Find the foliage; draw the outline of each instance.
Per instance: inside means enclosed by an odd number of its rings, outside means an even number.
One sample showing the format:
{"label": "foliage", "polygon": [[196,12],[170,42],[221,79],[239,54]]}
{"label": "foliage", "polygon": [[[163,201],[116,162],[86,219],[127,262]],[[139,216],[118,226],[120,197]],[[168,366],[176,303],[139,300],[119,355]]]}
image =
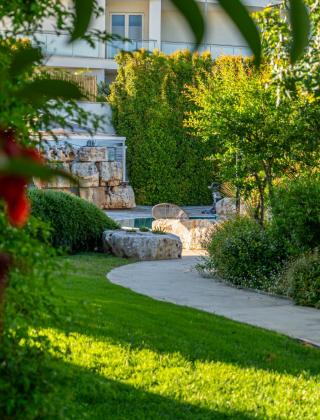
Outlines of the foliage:
{"label": "foliage", "polygon": [[115,229],[119,226],[112,220],[101,210],[94,205],[82,199],[63,192],[34,190],[31,190],[29,194],[32,206],[32,214],[42,220],[50,224],[52,228],[51,242],[56,247],[61,247],[70,252],[91,251],[101,249],[102,243],[102,234],[104,230],[111,229]]}
{"label": "foliage", "polygon": [[[5,315],[0,334],[0,412],[2,418],[20,418],[33,419],[37,417],[44,417],[49,414],[53,404],[47,396],[51,388],[48,378],[52,378],[53,372],[45,364],[46,357],[51,348],[50,343],[39,328],[39,324],[57,316],[56,308],[51,303],[50,281],[54,265],[50,259],[54,254],[48,243],[50,231],[44,223],[34,218],[30,219],[24,229],[17,229],[7,225],[3,212],[0,212],[0,253],[10,254],[12,258],[12,266],[9,278],[9,284],[6,289],[4,310]],[[0,319],[4,315],[1,310]]]}
{"label": "foliage", "polygon": [[311,99],[320,97],[320,10],[317,0],[304,0],[310,11],[309,15],[310,19],[311,27],[309,43],[302,58],[294,63],[291,62],[290,55],[290,47],[292,44],[290,26],[287,16],[288,0],[283,0],[279,6],[267,8],[262,12],[256,14],[255,18],[260,29],[261,35],[262,49],[264,57],[271,65],[272,71],[272,82],[276,85],[278,92],[278,102],[287,96],[292,96],[301,90]]}
{"label": "foliage", "polygon": [[298,255],[303,252],[314,248],[320,246],[320,215],[319,211],[320,205],[320,178],[319,174],[308,174],[298,178],[285,181],[275,189],[272,204],[272,227],[275,236],[283,238],[286,242],[288,250],[292,255]]}
{"label": "foliage", "polygon": [[282,266],[283,259],[285,258],[285,251],[281,242],[270,235],[268,230],[264,229],[254,220],[247,218],[239,218],[225,222],[216,230],[208,244],[207,248],[209,255],[208,268],[214,269],[215,273],[225,280],[239,286],[268,290],[272,284],[275,276]]}
{"label": "foliage", "polygon": [[272,86],[266,86],[269,79],[269,67],[265,66],[258,71],[252,67],[252,63],[239,57],[223,57],[216,61],[211,76],[198,82],[197,86],[190,86],[187,93],[188,98],[195,103],[196,109],[188,114],[185,124],[195,136],[215,144],[212,156],[213,160],[218,164],[221,181],[232,183],[245,198],[250,197],[256,204],[255,216],[262,225],[264,221],[267,193],[271,197],[275,179],[287,172],[294,173],[304,167],[311,167],[318,159],[315,152],[319,147],[317,128],[316,107],[309,106],[299,97],[295,101],[287,99],[276,106],[276,93]]}
{"label": "foliage", "polygon": [[52,398],[56,403],[55,407],[63,407],[62,419],[90,418],[95,419],[186,419],[258,418],[313,419],[319,417],[318,395],[320,366],[319,352],[282,335],[234,322],[205,312],[153,300],[106,281],[106,272],[128,261],[97,254],[89,254],[60,259],[69,263],[67,270],[57,269],[53,282],[57,297],[56,302],[62,310],[69,310],[72,323],[65,317],[63,326],[48,322],[44,327],[43,331],[57,348],[63,351],[63,359],[50,356],[57,374],[49,378],[53,386]]}
{"label": "foliage", "polygon": [[211,197],[208,188],[212,181],[213,174],[212,165],[206,158],[211,152],[212,145],[199,142],[192,136],[188,135],[183,125],[184,113],[189,110],[191,105],[182,93],[186,83],[192,84],[196,81],[196,77],[206,77],[206,73],[212,66],[211,57],[207,55],[200,56],[186,51],[169,56],[156,52],[150,54],[145,51],[139,51],[131,55],[125,54],[117,56],[119,68],[116,80],[111,87],[110,103],[113,109],[113,121],[118,133],[127,137],[128,153],[128,169],[130,181],[135,191],[138,204],[154,205],[163,202],[173,202],[177,204],[207,204],[211,202]]}
{"label": "foliage", "polygon": [[303,254],[289,264],[284,274],[283,282],[288,288],[288,293],[298,305],[314,306],[320,309],[320,258],[319,251],[315,249],[315,251]]}

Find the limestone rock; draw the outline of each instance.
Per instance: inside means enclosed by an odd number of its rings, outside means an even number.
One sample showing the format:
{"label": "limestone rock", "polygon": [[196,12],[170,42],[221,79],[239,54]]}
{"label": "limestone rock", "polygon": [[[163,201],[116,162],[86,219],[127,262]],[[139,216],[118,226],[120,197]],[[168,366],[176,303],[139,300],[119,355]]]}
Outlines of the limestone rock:
{"label": "limestone rock", "polygon": [[205,248],[205,244],[210,238],[212,234],[216,229],[219,223],[215,220],[201,219],[196,220],[194,219],[180,220],[182,219],[161,219],[153,221],[152,228],[156,230],[158,229],[176,235],[181,239],[184,249],[193,250],[200,250]]}
{"label": "limestone rock", "polygon": [[103,237],[104,248],[105,252],[111,252],[116,256],[123,258],[132,258],[140,260],[155,260],[176,259],[181,257],[182,249],[182,244],[180,240],[177,236],[169,234],[154,234],[150,232],[134,232],[122,230],[118,230],[116,231],[108,231],[104,232]]}
{"label": "limestone rock", "polygon": [[79,183],[80,187],[98,187],[99,185],[99,173],[96,164],[93,162],[74,162],[71,167],[72,174],[77,177],[79,178]]}
{"label": "limestone rock", "polygon": [[122,163],[120,162],[114,161],[112,162],[102,162],[97,165],[99,165],[100,179],[100,185],[103,186],[118,186],[121,184],[123,176],[123,172]]}
{"label": "limestone rock", "polygon": [[110,209],[133,208],[136,206],[135,201],[135,196],[132,187],[126,184],[122,184],[122,185],[114,187],[107,188],[106,193],[106,204],[105,208]]}
{"label": "limestone rock", "polygon": [[81,198],[86,200],[100,208],[104,208],[105,206],[106,200],[106,196],[105,187],[93,187],[89,188],[81,188],[79,189],[79,193]]}
{"label": "limestone rock", "polygon": [[71,162],[76,159],[77,152],[73,147],[69,146],[61,147],[63,146],[54,146],[49,148],[44,151],[44,156],[48,161],[53,162]]}
{"label": "limestone rock", "polygon": [[[236,199],[232,198],[225,197],[217,202],[216,205],[216,211],[219,218],[224,219],[228,219],[233,217],[237,215],[236,206]],[[245,204],[241,202],[240,212],[241,216],[246,214]]]}
{"label": "limestone rock", "polygon": [[81,147],[78,152],[78,160],[81,162],[100,162],[107,161],[108,159],[108,154],[107,147],[96,147],[98,146],[89,147],[85,146],[87,147]]}
{"label": "limestone rock", "polygon": [[[69,188],[73,186],[72,183],[69,179],[59,176],[57,176],[48,181],[43,181],[39,179],[34,179],[34,184],[37,188],[44,189],[62,189]],[[65,162],[65,163],[59,162],[61,163],[50,163],[49,166],[56,168],[65,172],[70,173],[70,164]]]}

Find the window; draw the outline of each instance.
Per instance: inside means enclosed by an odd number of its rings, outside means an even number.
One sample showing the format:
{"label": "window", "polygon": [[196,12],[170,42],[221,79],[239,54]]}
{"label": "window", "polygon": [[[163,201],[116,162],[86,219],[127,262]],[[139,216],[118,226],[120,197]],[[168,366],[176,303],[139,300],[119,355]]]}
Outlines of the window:
{"label": "window", "polygon": [[140,14],[111,14],[111,32],[114,34],[137,41],[141,41],[143,33],[143,16]]}

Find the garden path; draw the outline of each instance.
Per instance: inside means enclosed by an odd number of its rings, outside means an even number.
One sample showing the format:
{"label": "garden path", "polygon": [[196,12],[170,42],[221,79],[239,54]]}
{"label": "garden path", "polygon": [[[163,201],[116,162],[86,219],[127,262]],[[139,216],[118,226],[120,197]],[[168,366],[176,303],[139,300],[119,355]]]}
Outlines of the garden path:
{"label": "garden path", "polygon": [[108,274],[108,279],[113,283],[130,289],[136,292],[159,300],[173,303],[179,305],[191,307],[238,321],[271,330],[311,343],[320,347],[320,310],[295,305],[289,300],[231,287],[214,279],[202,278],[194,268],[199,260],[199,256],[193,255],[186,255],[179,260],[140,262],[123,266],[115,269]]}

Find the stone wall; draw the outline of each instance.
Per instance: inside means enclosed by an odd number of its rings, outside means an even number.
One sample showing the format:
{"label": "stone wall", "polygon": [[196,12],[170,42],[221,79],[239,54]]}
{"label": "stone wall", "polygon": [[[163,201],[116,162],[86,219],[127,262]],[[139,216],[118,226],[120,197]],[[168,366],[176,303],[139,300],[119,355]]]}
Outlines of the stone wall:
{"label": "stone wall", "polygon": [[73,185],[71,181],[62,177],[58,177],[48,182],[43,182],[35,179],[35,186],[40,189],[53,190],[61,191],[76,195],[88,201],[93,203],[102,209],[114,209],[131,208],[135,207],[135,198],[133,189],[127,182],[123,182],[123,168],[122,162],[108,160],[108,151],[107,147],[96,146],[88,147],[88,146],[77,148],[68,145],[66,146],[54,146],[46,149],[45,156],[50,165],[60,168],[66,172],[70,173],[78,179],[78,185]]}

